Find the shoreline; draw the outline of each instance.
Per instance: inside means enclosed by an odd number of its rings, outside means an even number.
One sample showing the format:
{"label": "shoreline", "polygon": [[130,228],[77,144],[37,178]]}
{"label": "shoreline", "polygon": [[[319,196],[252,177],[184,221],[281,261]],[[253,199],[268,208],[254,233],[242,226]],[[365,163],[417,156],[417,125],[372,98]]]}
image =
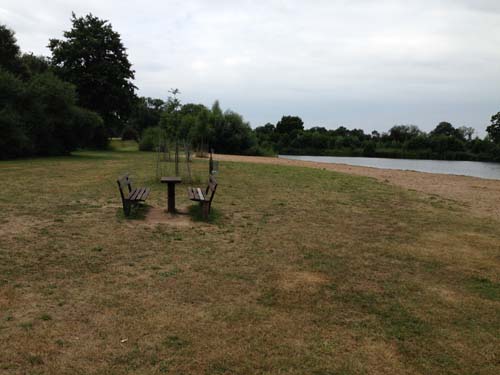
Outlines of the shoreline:
{"label": "shoreline", "polygon": [[267,164],[306,167],[333,171],[343,173],[374,178],[385,183],[431,195],[437,195],[445,199],[456,201],[470,211],[470,213],[479,216],[493,218],[500,221],[500,180],[487,179],[469,176],[390,169],[385,169],[334,163],[316,162],[270,157],[248,156],[220,154],[215,154],[215,160]]}

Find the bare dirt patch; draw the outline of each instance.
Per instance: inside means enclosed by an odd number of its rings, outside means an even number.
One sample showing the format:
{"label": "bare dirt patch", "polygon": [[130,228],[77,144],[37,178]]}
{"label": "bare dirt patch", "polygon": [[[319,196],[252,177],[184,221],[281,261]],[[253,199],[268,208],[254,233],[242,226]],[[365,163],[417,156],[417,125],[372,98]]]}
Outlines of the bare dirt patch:
{"label": "bare dirt patch", "polygon": [[320,273],[304,271],[290,271],[284,272],[281,276],[281,287],[286,290],[290,291],[304,289],[316,289],[322,285],[326,284],[328,282],[328,278]]}
{"label": "bare dirt patch", "polygon": [[41,220],[37,219],[27,216],[13,216],[0,222],[0,236],[13,236],[18,235],[42,228],[52,222],[48,220]]}
{"label": "bare dirt patch", "polygon": [[178,213],[174,215],[167,212],[165,208],[159,207],[150,207],[145,216],[143,223],[147,225],[154,226],[159,224],[163,224],[176,227],[189,227],[194,225],[194,224],[189,215],[187,208],[177,208]]}

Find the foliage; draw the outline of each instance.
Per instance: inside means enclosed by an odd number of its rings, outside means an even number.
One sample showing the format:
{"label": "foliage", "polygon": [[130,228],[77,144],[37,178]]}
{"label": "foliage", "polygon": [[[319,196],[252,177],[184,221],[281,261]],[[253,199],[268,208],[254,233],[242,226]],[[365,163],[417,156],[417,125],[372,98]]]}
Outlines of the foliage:
{"label": "foliage", "polygon": [[89,147],[104,148],[107,144],[107,138],[105,134],[102,119],[96,114],[77,106],[75,89],[73,85],[60,79],[53,74],[46,59],[29,54],[21,55],[19,49],[8,45],[5,41],[5,35],[10,35],[10,43],[14,43],[15,39],[12,32],[5,34],[6,27],[0,27],[0,32],[3,38],[3,51],[11,51],[9,61],[5,62],[7,57],[2,55],[3,60],[0,69],[0,159],[40,155],[57,155],[66,154],[80,147]]}
{"label": "foliage", "polygon": [[256,139],[248,123],[243,120],[242,116],[233,111],[227,110],[221,117],[217,116],[213,117],[214,136],[211,145],[218,153],[231,153],[238,154],[253,153],[249,151],[256,146]]}
{"label": "foliage", "polygon": [[[248,154],[267,154],[271,153],[264,147],[259,147],[256,136],[248,123],[244,121],[243,117],[234,111],[228,110],[223,113],[217,100],[210,110],[202,104],[189,103],[182,105],[179,99],[175,96],[179,91],[175,90],[174,96],[169,98],[162,107],[163,111],[160,116],[159,126],[165,133],[166,137],[169,141],[180,140],[187,141],[196,149],[206,150],[211,147],[218,152],[223,153]],[[146,128],[142,133],[140,150],[153,150],[158,144],[157,130],[150,130]]]}
{"label": "foliage", "polygon": [[500,145],[500,112],[498,112],[498,113],[491,117],[491,123],[486,129],[489,136],[497,145]]}
{"label": "foliage", "polygon": [[139,134],[136,129],[130,126],[126,126],[122,133],[121,139],[124,140],[133,140],[138,141],[139,139]]}
{"label": "foliage", "polygon": [[418,127],[414,125],[397,125],[392,127],[389,131],[389,135],[394,141],[402,143],[410,140],[418,136],[422,133]]}
{"label": "foliage", "polygon": [[64,39],[51,39],[49,45],[52,55],[52,62],[59,77],[76,85],[79,105],[94,111],[101,115],[110,134],[120,134],[126,119],[130,116],[135,96],[135,87],[132,82],[134,78],[134,73],[119,34],[113,30],[111,24],[90,14],[83,17],[77,17],[74,13],[71,20],[73,29],[64,32]]}
{"label": "foliage", "polygon": [[98,114],[94,112],[77,106],[73,106],[72,110],[74,129],[77,132],[79,141],[78,144],[78,148],[83,148],[106,149],[109,144],[109,140],[103,119]]}
{"label": "foliage", "polygon": [[132,127],[140,134],[145,129],[149,127],[154,127],[159,125],[161,115],[164,109],[166,103],[160,99],[155,99],[148,97],[139,97],[134,100],[131,115],[128,121],[128,125]]}
{"label": "foliage", "polygon": [[17,43],[14,32],[5,26],[0,24],[0,67],[19,76],[26,74],[26,69],[22,62],[20,49]]}
{"label": "foliage", "polygon": [[440,122],[436,127],[430,134],[432,136],[440,136],[440,135],[457,138],[463,138],[464,134],[457,129],[453,127],[453,125],[448,122]]}
{"label": "foliage", "polygon": [[141,136],[139,144],[139,149],[142,151],[153,151],[159,146],[159,142],[161,135],[162,129],[159,127],[149,127],[144,130]]}
{"label": "foliage", "polygon": [[478,137],[473,139],[474,129],[469,127],[456,128],[448,122],[442,122],[430,133],[423,132],[416,125],[395,125],[388,132],[380,134],[376,131],[367,134],[361,129],[354,129],[350,130],[343,126],[333,129],[327,129],[323,127],[313,127],[309,129],[304,129],[302,120],[294,116],[283,116],[276,126],[270,123],[257,127],[254,131],[260,149],[270,150],[275,153],[283,154],[380,157],[397,158],[428,159],[473,160],[500,160],[500,147],[496,147],[493,142],[496,123],[500,134],[500,114],[492,119],[493,125],[489,127],[491,137],[481,141]]}
{"label": "foliage", "polygon": [[79,147],[104,147],[107,142],[107,138],[102,139],[99,132],[102,127],[102,121],[98,115],[75,105],[76,98],[74,87],[70,84],[62,81],[49,72],[35,75],[29,80],[25,82],[11,73],[0,70],[0,130],[2,135],[0,143],[0,158],[4,159],[24,156],[43,155],[57,155],[66,154]]}

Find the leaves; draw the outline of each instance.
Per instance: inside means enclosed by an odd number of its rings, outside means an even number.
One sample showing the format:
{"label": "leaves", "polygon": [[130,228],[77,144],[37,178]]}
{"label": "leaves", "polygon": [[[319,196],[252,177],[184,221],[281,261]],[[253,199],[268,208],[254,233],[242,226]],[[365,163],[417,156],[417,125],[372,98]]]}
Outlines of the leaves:
{"label": "leaves", "polygon": [[135,76],[125,48],[121,40],[120,34],[114,31],[110,23],[106,20],[102,20],[90,14],[83,17],[77,17],[73,13],[72,20],[72,29],[63,33],[65,39],[51,39],[49,45],[52,55],[52,61],[58,74],[61,78],[74,84],[78,95],[78,103],[82,106],[97,112],[102,116],[110,132],[121,134],[124,121],[130,114],[135,96],[135,87],[132,82]]}

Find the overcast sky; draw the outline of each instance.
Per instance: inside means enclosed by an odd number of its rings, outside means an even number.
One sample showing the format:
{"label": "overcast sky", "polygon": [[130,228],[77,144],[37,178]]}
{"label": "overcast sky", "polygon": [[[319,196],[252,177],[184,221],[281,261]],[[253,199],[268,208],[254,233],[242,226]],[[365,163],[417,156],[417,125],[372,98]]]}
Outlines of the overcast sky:
{"label": "overcast sky", "polygon": [[14,30],[22,51],[48,55],[48,38],[62,38],[62,32],[69,29],[71,12],[81,15],[90,12],[109,21],[121,35],[136,73],[139,95],[166,98],[170,88],[180,88],[182,102],[200,102],[209,106],[215,99],[219,99],[223,108],[230,108],[242,114],[254,127],[269,122],[276,123],[282,115],[300,115],[308,126],[345,127],[384,131],[396,124],[415,124],[424,130],[431,130],[438,122],[446,120],[457,126],[466,125],[476,127],[482,136],[492,114],[500,111],[500,0],[318,0],[303,1],[283,0],[249,1],[229,0],[139,1],[125,0],[0,0],[0,21]]}

